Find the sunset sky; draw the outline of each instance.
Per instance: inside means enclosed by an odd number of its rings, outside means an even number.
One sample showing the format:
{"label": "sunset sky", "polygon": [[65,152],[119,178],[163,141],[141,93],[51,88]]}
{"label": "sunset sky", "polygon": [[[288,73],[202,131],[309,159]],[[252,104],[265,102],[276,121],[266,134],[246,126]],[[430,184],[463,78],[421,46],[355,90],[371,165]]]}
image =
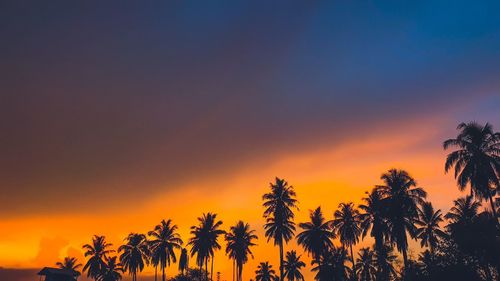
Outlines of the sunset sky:
{"label": "sunset sky", "polygon": [[[300,204],[296,222],[306,221],[310,210],[320,205],[329,219],[340,202],[359,202],[365,191],[380,183],[379,176],[390,168],[407,169],[428,192],[433,205],[446,211],[460,194],[451,175],[444,175],[443,140],[456,136],[456,124],[466,121],[490,122],[498,132],[500,125],[500,1],[485,1],[474,6],[468,1],[389,1],[216,1],[134,1],[79,1],[13,1],[0,2],[0,192],[0,267],[22,270],[52,265],[69,254],[84,262],[81,247],[95,234],[105,235],[116,247],[131,232],[147,232],[163,219],[172,218],[186,243],[189,238],[189,228],[203,212],[217,212],[226,230],[241,218],[258,231],[258,246],[253,249],[255,258],[245,266],[244,279],[252,277],[258,262],[268,260],[278,268],[278,250],[264,238],[261,199],[275,176],[285,178],[296,190]],[[231,263],[221,250],[215,257],[215,270],[222,272],[222,280],[231,280]],[[312,279],[308,264],[305,274],[308,281]],[[286,247],[304,251],[293,243]],[[168,274],[178,272],[175,264]],[[151,267],[142,274],[152,274]]]}

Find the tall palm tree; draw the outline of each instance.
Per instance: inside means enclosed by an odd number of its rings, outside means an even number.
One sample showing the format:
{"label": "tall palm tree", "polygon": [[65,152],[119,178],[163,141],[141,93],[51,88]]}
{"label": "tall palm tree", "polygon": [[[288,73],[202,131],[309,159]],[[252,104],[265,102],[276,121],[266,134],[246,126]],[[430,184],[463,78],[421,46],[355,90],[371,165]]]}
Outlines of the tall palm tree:
{"label": "tall palm tree", "polygon": [[185,275],[183,274],[188,270],[189,266],[189,260],[188,253],[186,248],[184,248],[181,250],[181,254],[179,260],[179,270],[181,273],[181,275]]}
{"label": "tall palm tree", "polygon": [[384,184],[377,187],[383,198],[384,210],[384,216],[386,219],[390,230],[389,237],[392,244],[395,244],[397,249],[402,253],[405,267],[408,268],[408,258],[407,254],[408,248],[407,232],[413,239],[415,236],[415,229],[414,222],[418,215],[417,209],[417,205],[423,203],[427,193],[421,187],[416,187],[416,181],[404,170],[391,169],[380,177]]}
{"label": "tall palm tree", "polygon": [[222,225],[222,221],[217,221],[216,218],[217,215],[212,213],[207,213],[202,215],[204,216],[198,218],[199,224],[198,226],[191,226],[191,232],[192,236],[188,244],[192,246],[191,251],[191,256],[197,255],[196,262],[199,267],[200,267],[200,272],[204,263],[206,272],[208,272],[208,261],[211,257],[212,261],[211,281],[213,277],[213,259],[215,250],[222,248],[218,242],[218,237],[226,232],[218,228]]}
{"label": "tall palm tree", "polygon": [[375,251],[377,251],[384,246],[385,237],[388,231],[386,222],[384,221],[383,212],[382,196],[378,189],[374,188],[366,197],[362,199],[364,203],[359,205],[359,209],[362,211],[359,216],[360,220],[360,225],[363,231],[362,235],[363,239],[369,232],[371,237],[373,237],[375,241]]}
{"label": "tall palm tree", "polygon": [[124,270],[120,263],[117,262],[117,256],[109,257],[106,256],[104,262],[104,266],[103,270],[99,275],[97,279],[99,281],[117,281],[122,279],[122,274]]}
{"label": "tall palm tree", "polygon": [[166,221],[162,220],[160,224],[156,226],[153,231],[148,232],[148,235],[153,239],[149,241],[151,254],[151,261],[156,268],[159,264],[162,271],[162,280],[165,281],[166,280],[165,269],[172,262],[176,263],[176,257],[174,249],[180,249],[183,242],[180,236],[177,232],[177,225],[173,224],[170,219]]}
{"label": "tall palm tree", "polygon": [[80,263],[78,263],[77,259],[74,257],[65,257],[63,261],[61,262],[57,262],[56,265],[57,266],[62,269],[64,269],[76,272],[79,276],[80,274],[81,273],[77,270],[83,265]]}
{"label": "tall palm tree", "polygon": [[267,261],[265,262],[261,262],[258,266],[257,270],[255,271],[256,275],[256,281],[276,281],[281,280],[276,276],[274,268],[273,270],[271,265]]}
{"label": "tall palm tree", "polygon": [[443,220],[441,210],[435,210],[430,202],[424,202],[421,206],[421,208],[417,209],[418,217],[415,221],[416,228],[416,237],[421,240],[421,246],[429,247],[430,253],[434,255],[434,250],[437,245],[440,238],[446,237],[446,234],[441,230],[439,225]]}
{"label": "tall palm tree", "polygon": [[475,122],[460,123],[456,129],[460,131],[456,138],[444,141],[443,146],[445,150],[453,146],[458,149],[448,154],[445,164],[445,171],[447,172],[454,167],[454,173],[459,189],[464,190],[468,184],[471,188],[471,194],[481,200],[485,199],[489,199],[494,217],[498,218],[493,200],[494,193],[500,191],[500,183],[499,179],[500,173],[500,132],[493,132],[493,128],[488,122],[483,126]]}
{"label": "tall palm tree", "polygon": [[248,260],[249,254],[253,259],[253,255],[250,248],[251,247],[256,245],[253,241],[257,239],[257,237],[254,233],[256,232],[250,229],[250,224],[239,221],[236,225],[231,227],[229,232],[226,234],[225,239],[227,242],[226,250],[226,254],[233,260],[236,267],[237,275],[237,281],[242,281],[242,276],[243,266]]}
{"label": "tall palm tree", "polygon": [[450,220],[450,224],[467,224],[471,223],[476,218],[478,214],[478,210],[481,205],[478,201],[474,200],[473,196],[462,197],[457,199],[453,201],[454,205],[450,210],[445,216],[445,218]]}
{"label": "tall palm tree", "polygon": [[137,281],[137,273],[142,271],[148,262],[149,252],[148,244],[145,234],[131,233],[125,238],[126,243],[118,248],[118,252],[121,253],[120,258],[120,262],[123,266],[125,270],[127,270],[132,277],[133,281]]}
{"label": "tall palm tree", "polygon": [[331,223],[334,230],[342,243],[343,247],[350,247],[352,266],[353,276],[357,275],[356,274],[356,268],[354,255],[353,250],[353,245],[357,244],[362,233],[360,222],[359,211],[355,208],[353,203],[349,202],[350,203],[340,203],[339,208],[334,214],[334,218]]}
{"label": "tall palm tree", "polygon": [[92,239],[92,243],[83,245],[83,250],[85,251],[84,256],[89,258],[87,262],[83,268],[83,271],[87,271],[87,276],[96,280],[103,269],[105,264],[104,258],[110,253],[115,251],[109,249],[113,244],[105,242],[105,236],[101,236],[95,235]]}
{"label": "tall palm tree", "polygon": [[375,252],[367,248],[361,248],[360,251],[359,256],[356,261],[356,266],[358,269],[358,281],[376,281],[376,275],[377,271],[375,257]]}
{"label": "tall palm tree", "polygon": [[297,235],[297,240],[298,244],[302,246],[306,252],[312,255],[312,259],[317,259],[325,249],[329,248],[333,246],[332,239],[334,239],[335,235],[330,226],[331,221],[326,221],[323,215],[320,206],[313,211],[310,211],[310,222],[300,223],[299,226],[303,231]]}
{"label": "tall palm tree", "polygon": [[271,238],[274,240],[274,245],[279,246],[280,262],[280,280],[283,280],[284,276],[283,262],[284,246],[283,244],[292,239],[295,228],[293,209],[297,209],[297,205],[296,194],[292,186],[291,186],[283,179],[275,178],[275,183],[270,183],[271,191],[263,195],[264,204],[262,205],[265,207],[264,216],[266,219],[266,223],[264,227],[266,231],[264,235],[268,238],[268,242]]}
{"label": "tall palm tree", "polygon": [[304,262],[300,260],[300,254],[298,257],[296,251],[293,250],[286,253],[286,257],[284,263],[284,267],[285,271],[284,275],[287,280],[290,281],[305,281],[304,277],[301,272],[301,268],[306,266]]}

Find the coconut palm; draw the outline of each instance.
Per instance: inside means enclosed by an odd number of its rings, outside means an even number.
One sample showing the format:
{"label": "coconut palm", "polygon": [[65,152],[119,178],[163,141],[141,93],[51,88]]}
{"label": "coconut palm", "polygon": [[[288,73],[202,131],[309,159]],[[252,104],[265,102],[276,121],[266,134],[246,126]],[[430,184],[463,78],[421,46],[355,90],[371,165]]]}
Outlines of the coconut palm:
{"label": "coconut palm", "polygon": [[415,228],[414,224],[415,220],[418,216],[417,205],[423,203],[427,193],[421,188],[416,186],[416,181],[404,170],[391,169],[380,177],[384,184],[377,187],[382,197],[382,202],[384,206],[384,216],[388,224],[389,230],[389,237],[392,244],[395,244],[398,251],[402,253],[405,267],[408,268],[408,258],[407,254],[408,248],[408,244],[407,233],[413,238],[415,237]]}
{"label": "coconut palm", "polygon": [[441,230],[439,225],[443,220],[441,210],[434,211],[433,205],[429,202],[424,202],[421,206],[421,208],[417,209],[418,213],[418,217],[415,221],[416,228],[416,237],[421,240],[421,246],[429,247],[431,254],[434,254],[434,250],[438,243],[440,239],[446,237],[446,234]]}
{"label": "coconut palm", "polygon": [[184,248],[181,250],[181,254],[179,260],[179,270],[181,273],[181,275],[185,275],[183,274],[188,270],[189,266],[189,260],[188,253],[186,248]]}
{"label": "coconut palm", "polygon": [[254,233],[256,232],[250,229],[250,224],[239,221],[236,225],[231,227],[229,232],[226,234],[225,238],[227,242],[226,250],[226,254],[233,260],[236,267],[237,276],[236,281],[242,281],[242,276],[243,266],[248,260],[249,256],[253,257],[250,247],[257,245],[253,241],[257,239],[257,237]]}
{"label": "coconut palm", "polygon": [[394,266],[397,260],[397,256],[393,254],[393,250],[389,246],[385,245],[382,248],[375,252],[375,262],[378,270],[377,275],[377,280],[391,280],[391,278],[396,276],[397,274],[396,270]]}
{"label": "coconut palm", "polygon": [[199,224],[198,226],[191,226],[191,232],[192,236],[188,244],[192,246],[191,251],[191,256],[197,255],[196,261],[197,265],[202,269],[204,263],[205,266],[205,271],[208,272],[208,261],[211,257],[212,261],[211,280],[213,277],[213,259],[215,250],[222,248],[218,242],[218,237],[226,232],[218,228],[222,225],[222,221],[217,221],[216,219],[217,215],[212,213],[207,213],[202,215],[204,216],[198,218]]}
{"label": "coconut palm", "polygon": [[297,209],[297,200],[295,199],[296,195],[294,189],[283,179],[276,178],[274,183],[270,183],[271,191],[263,195],[264,204],[262,205],[265,207],[264,216],[266,219],[266,223],[264,227],[266,231],[264,235],[268,238],[268,242],[272,238],[274,241],[274,245],[279,246],[280,264],[280,280],[283,280],[284,274],[283,264],[284,244],[285,243],[292,239],[295,228],[293,209]]}
{"label": "coconut palm", "polygon": [[358,281],[372,281],[376,280],[376,275],[377,271],[375,257],[375,252],[367,248],[361,248],[359,254],[359,256],[356,261],[356,268],[358,268]]}
{"label": "coconut palm", "polygon": [[495,206],[493,199],[494,193],[500,191],[500,183],[499,179],[500,173],[500,132],[493,132],[493,128],[488,122],[483,126],[475,122],[460,123],[456,129],[460,131],[456,138],[444,141],[443,146],[446,149],[453,147],[458,149],[448,154],[445,164],[445,171],[447,172],[454,167],[454,175],[460,190],[464,190],[469,185],[471,189],[471,194],[482,200],[489,200],[495,219],[497,216]]}
{"label": "coconut palm", "polygon": [[159,265],[162,272],[162,280],[165,281],[166,277],[165,272],[165,268],[170,265],[171,262],[176,262],[176,257],[174,249],[180,249],[183,242],[180,236],[177,232],[177,225],[173,224],[170,219],[166,221],[162,220],[160,224],[156,226],[153,231],[148,232],[148,235],[153,239],[149,241],[150,247],[151,261],[155,268]]}
{"label": "coconut palm", "polygon": [[454,205],[450,210],[445,216],[445,218],[450,220],[450,224],[470,224],[476,218],[478,214],[478,210],[481,205],[478,201],[474,200],[473,196],[466,196],[453,201]]}
{"label": "coconut palm", "polygon": [[256,281],[274,281],[281,280],[276,276],[274,268],[273,270],[271,265],[267,261],[265,262],[261,262],[258,266],[257,270],[255,271],[256,277]]}
{"label": "coconut palm", "polygon": [[137,281],[137,273],[142,271],[148,262],[149,252],[148,243],[144,234],[130,233],[125,240],[126,244],[123,245],[118,248],[118,252],[121,253],[120,257],[120,262],[126,271],[128,271],[131,276],[133,281]]}
{"label": "coconut palm", "polygon": [[296,281],[304,280],[304,277],[301,272],[301,268],[306,266],[304,262],[300,260],[301,256],[297,256],[297,252],[293,250],[286,253],[286,257],[284,263],[284,270],[285,270],[284,274],[285,278],[289,281]]}
{"label": "coconut palm", "polygon": [[75,257],[65,257],[63,261],[61,262],[57,262],[56,265],[57,266],[62,269],[64,269],[76,272],[79,276],[80,274],[81,273],[77,270],[83,265],[79,263]]}
{"label": "coconut palm", "polygon": [[353,246],[358,243],[362,230],[360,225],[359,216],[359,211],[355,209],[354,204],[350,202],[351,203],[340,203],[339,208],[334,214],[334,218],[331,223],[334,230],[342,243],[343,247],[350,247],[352,266],[352,270],[354,277],[356,274],[356,267],[355,263],[353,250]]}
{"label": "coconut palm", "polygon": [[312,255],[313,259],[317,259],[322,252],[323,252],[325,248],[329,248],[333,246],[332,240],[335,236],[330,227],[330,222],[325,220],[320,207],[317,207],[314,211],[310,211],[310,222],[300,223],[299,226],[303,231],[297,235],[297,240],[298,244],[302,246],[306,252]]}
{"label": "coconut palm", "polygon": [[117,263],[117,258],[116,256],[112,257],[108,257],[106,256],[104,260],[104,265],[102,273],[100,273],[97,279],[99,281],[117,281],[122,279],[122,274],[124,270],[120,263]]}
{"label": "coconut palm", "polygon": [[105,242],[105,236],[101,236],[95,235],[92,239],[92,243],[83,245],[84,256],[89,258],[87,262],[83,268],[83,271],[87,271],[87,276],[96,280],[102,271],[104,267],[105,259],[106,255],[114,251],[109,249],[113,244]]}
{"label": "coconut palm", "polygon": [[349,272],[348,268],[345,266],[345,262],[348,260],[347,255],[347,251],[343,248],[332,247],[324,249],[319,258],[313,260],[312,263],[313,267],[311,271],[316,272],[315,279],[319,281],[329,281],[346,280]]}
{"label": "coconut palm", "polygon": [[362,211],[359,216],[360,221],[360,225],[363,231],[362,235],[363,239],[369,232],[371,237],[373,237],[375,241],[375,251],[382,248],[384,245],[385,237],[388,231],[386,222],[384,221],[383,212],[383,207],[381,194],[377,188],[374,188],[370,193],[366,192],[367,196],[363,198],[364,204],[359,204],[359,209]]}

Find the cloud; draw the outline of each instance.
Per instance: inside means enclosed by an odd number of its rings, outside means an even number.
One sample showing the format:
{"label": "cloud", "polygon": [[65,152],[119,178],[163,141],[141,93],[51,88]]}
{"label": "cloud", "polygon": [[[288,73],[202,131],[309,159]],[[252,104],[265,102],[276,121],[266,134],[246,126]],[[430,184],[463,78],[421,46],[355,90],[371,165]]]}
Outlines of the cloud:
{"label": "cloud", "polygon": [[55,266],[55,262],[60,260],[61,252],[64,247],[68,244],[68,240],[60,237],[42,237],[39,244],[39,248],[38,252],[33,261],[33,264],[51,266]]}
{"label": "cloud", "polygon": [[[8,43],[1,55],[2,99],[0,106],[1,155],[0,160],[0,192],[9,195],[0,197],[0,213],[4,215],[50,214],[106,211],[107,207],[144,202],[159,194],[177,191],[177,187],[233,173],[250,165],[268,162],[287,154],[325,145],[337,145],[368,133],[398,130],[405,134],[404,122],[414,122],[425,116],[436,118],[473,101],[495,93],[480,92],[485,87],[498,91],[499,41],[494,35],[499,24],[493,9],[444,12],[446,17],[428,16],[429,6],[401,9],[402,17],[387,7],[297,4],[286,8],[259,4],[240,4],[202,9],[186,3],[178,6],[144,7],[138,9],[133,4],[117,7],[104,5],[101,9],[78,9],[62,3],[51,7],[10,5],[2,11],[8,24],[3,32]],[[456,27],[457,23],[470,22],[478,13],[487,24]],[[446,36],[462,30],[463,36]],[[388,17],[376,17],[381,12]]]}

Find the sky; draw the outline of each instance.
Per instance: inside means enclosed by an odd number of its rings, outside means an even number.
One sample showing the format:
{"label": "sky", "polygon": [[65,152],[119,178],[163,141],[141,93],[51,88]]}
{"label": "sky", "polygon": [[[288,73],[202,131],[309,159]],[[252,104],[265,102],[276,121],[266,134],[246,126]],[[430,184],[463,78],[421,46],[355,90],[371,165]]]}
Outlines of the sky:
{"label": "sky", "polygon": [[[259,261],[268,260],[277,268],[278,251],[264,238],[261,199],[275,176],[284,178],[296,189],[300,203],[296,221],[306,221],[309,210],[320,206],[329,218],[340,202],[359,202],[364,193],[380,182],[380,175],[391,168],[407,169],[428,192],[432,203],[446,212],[460,194],[451,175],[445,175],[442,141],[455,136],[459,122],[491,122],[497,131],[500,125],[500,4],[496,1],[413,1],[216,1],[105,1],[51,1],[1,1],[0,6],[0,160],[0,268],[0,275],[20,271],[12,280],[32,280],[33,269],[50,266],[69,254],[83,260],[81,248],[95,234],[105,235],[116,247],[129,232],[147,232],[163,219],[172,218],[186,242],[189,238],[189,228],[203,212],[217,212],[226,230],[242,218],[260,235],[253,259],[245,266],[244,279],[250,279]],[[222,280],[231,280],[231,264],[221,251],[215,257],[215,270],[222,272]],[[291,242],[289,249],[303,250]]]}

